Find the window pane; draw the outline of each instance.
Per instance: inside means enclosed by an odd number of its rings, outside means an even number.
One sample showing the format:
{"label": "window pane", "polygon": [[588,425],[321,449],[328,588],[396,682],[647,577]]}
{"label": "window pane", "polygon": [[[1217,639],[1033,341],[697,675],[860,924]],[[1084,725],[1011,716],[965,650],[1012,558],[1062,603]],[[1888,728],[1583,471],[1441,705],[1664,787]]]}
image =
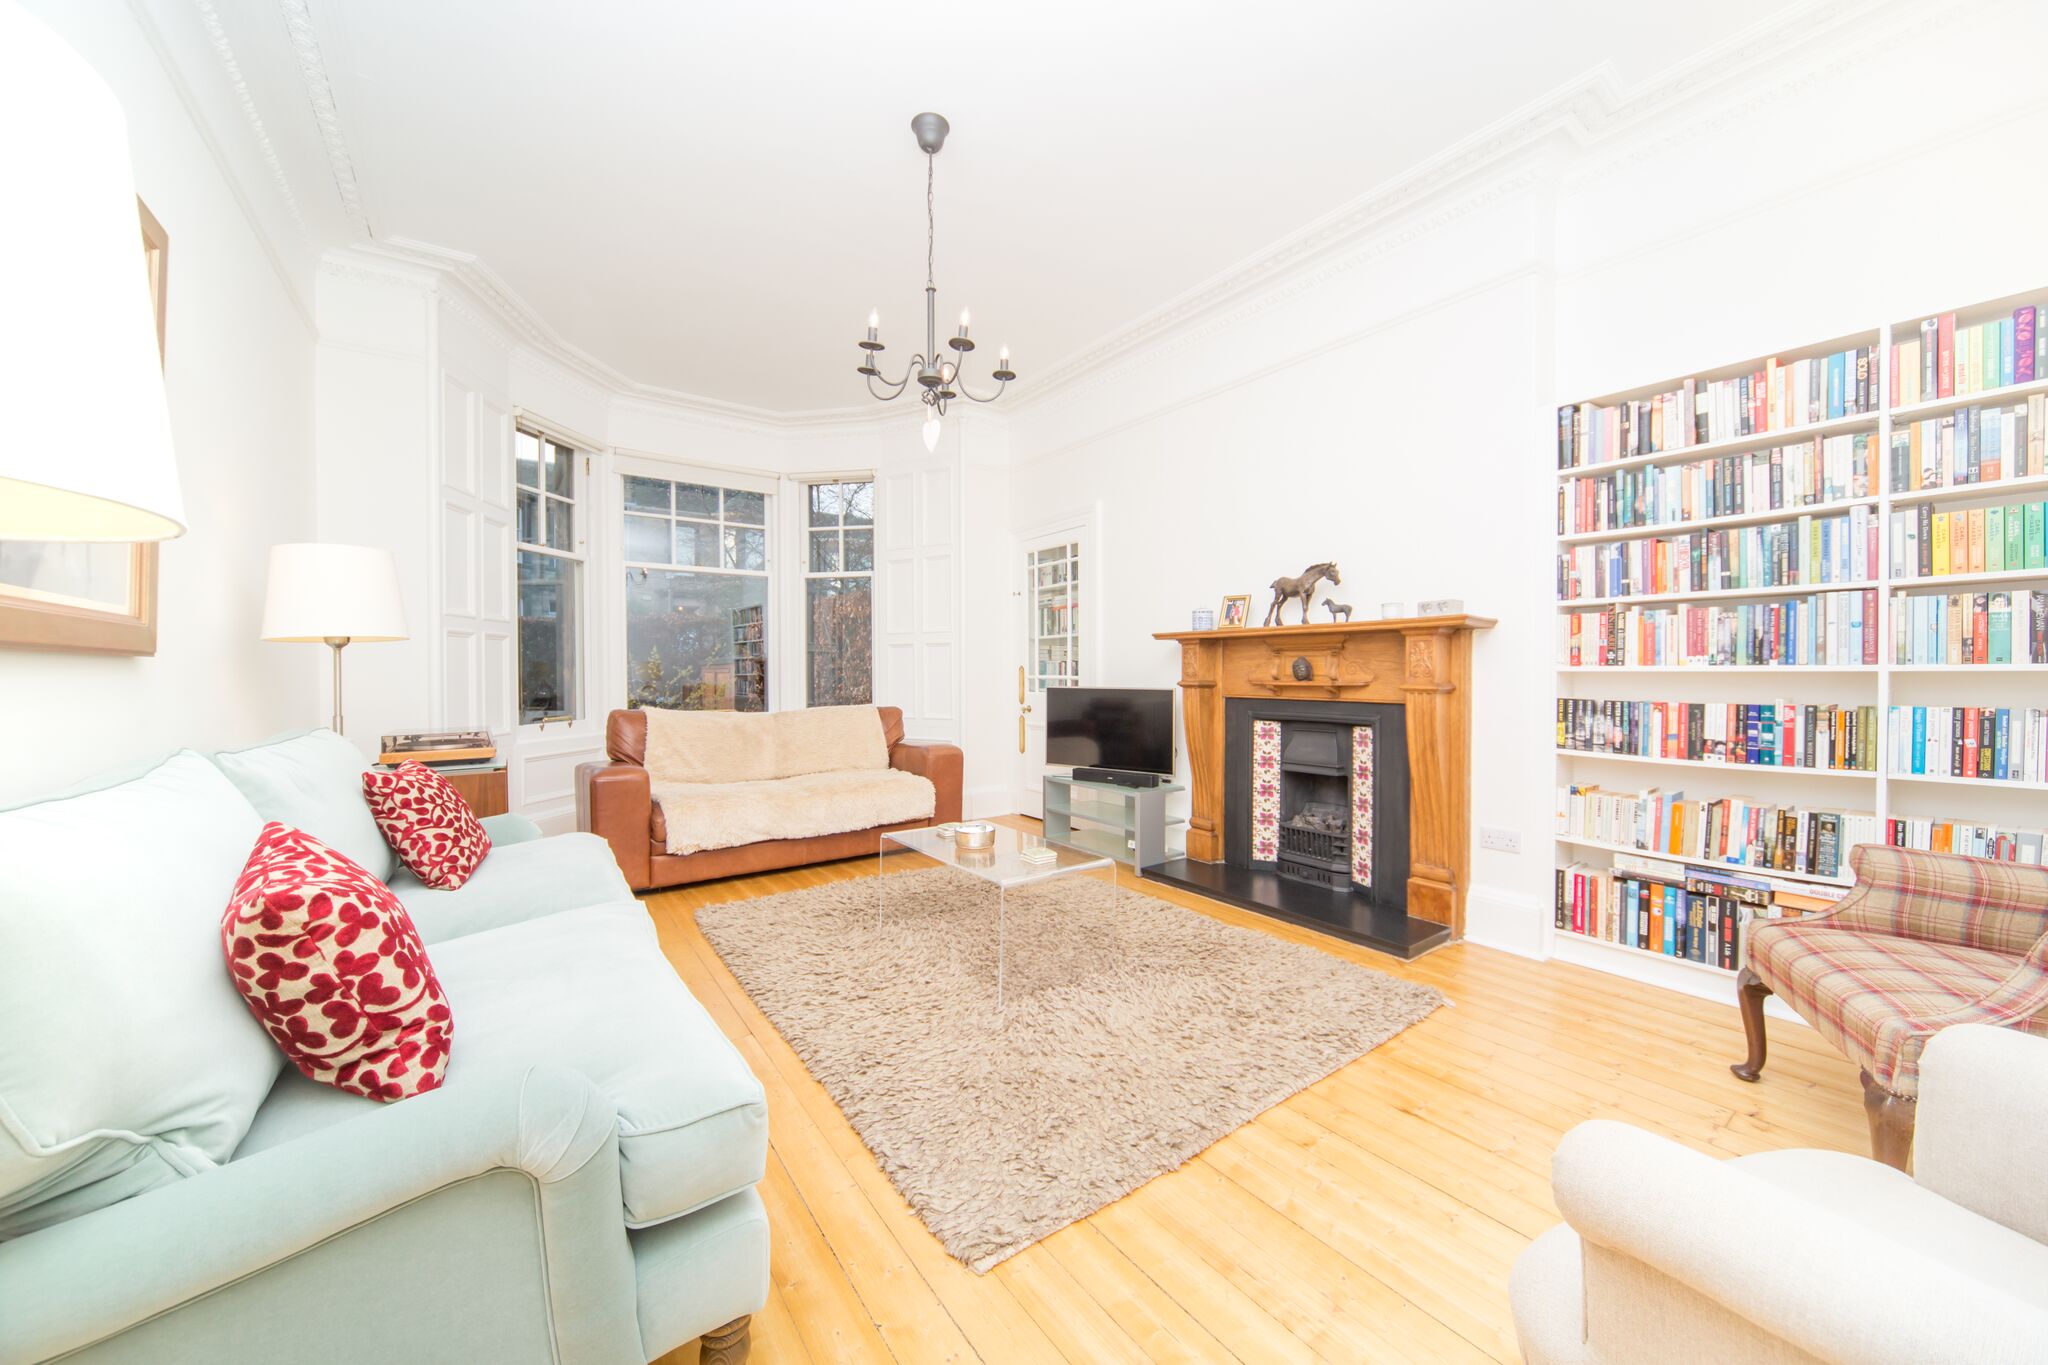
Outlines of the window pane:
{"label": "window pane", "polygon": [[871,581],[865,578],[823,578],[807,580],[807,700],[809,705],[845,705],[870,703],[872,687]]}
{"label": "window pane", "polygon": [[872,483],[864,482],[845,485],[845,517],[847,524],[871,525],[874,518],[874,487]]}
{"label": "window pane", "polygon": [[844,545],[844,569],[848,571],[872,571],[874,566],[872,529],[862,530],[849,529],[845,532]]}
{"label": "window pane", "polygon": [[809,567],[811,572],[830,572],[839,570],[839,531],[811,532],[810,539]]}
{"label": "window pane", "polygon": [[573,551],[573,504],[549,497],[545,502],[547,545],[552,548],[567,551]]}
{"label": "window pane", "polygon": [[543,456],[546,491],[566,497],[573,494],[573,452],[570,448],[546,441]]}
{"label": "window pane", "polygon": [[521,490],[517,497],[517,540],[523,543],[538,543],[540,534],[539,495]]}
{"label": "window pane", "polygon": [[551,555],[522,550],[517,556],[519,613],[518,639],[520,723],[532,723],[546,717],[577,713],[577,609],[580,564]]}
{"label": "window pane", "polygon": [[671,563],[671,523],[664,519],[628,515],[624,519],[625,559],[634,562]]}
{"label": "window pane", "polygon": [[675,563],[705,567],[717,567],[721,564],[719,528],[715,525],[687,522],[679,522],[675,528]]}
{"label": "window pane", "polygon": [[680,516],[706,517],[716,519],[719,512],[719,490],[714,487],[685,483],[675,484],[676,513]]}
{"label": "window pane", "polygon": [[838,526],[842,506],[840,484],[817,484],[810,487],[810,500],[809,521],[811,526]]}
{"label": "window pane", "polygon": [[727,529],[725,533],[725,568],[760,571],[766,569],[765,530]]}
{"label": "window pane", "polygon": [[628,704],[676,709],[761,711],[766,709],[766,649],[765,610],[769,588],[765,577],[635,569],[626,573]]}
{"label": "window pane", "polygon": [[653,512],[667,514],[671,507],[671,485],[668,481],[627,475],[624,479],[624,496],[625,506],[628,510]]}
{"label": "window pane", "polygon": [[522,487],[539,488],[540,439],[523,431],[515,431],[515,454],[516,482]]}
{"label": "window pane", "polygon": [[724,495],[725,519],[729,522],[737,522],[756,526],[765,525],[765,494],[731,489],[725,489]]}

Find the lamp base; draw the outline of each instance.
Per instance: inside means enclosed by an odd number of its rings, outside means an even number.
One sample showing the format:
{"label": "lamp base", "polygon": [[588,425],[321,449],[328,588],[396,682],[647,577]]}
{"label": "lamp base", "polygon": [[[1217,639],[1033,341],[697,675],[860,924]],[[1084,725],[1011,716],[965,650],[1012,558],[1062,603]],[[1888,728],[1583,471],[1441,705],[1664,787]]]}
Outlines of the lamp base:
{"label": "lamp base", "polygon": [[350,642],[350,637],[326,637],[325,642],[332,650],[332,713],[331,728],[338,734],[344,734],[342,651]]}

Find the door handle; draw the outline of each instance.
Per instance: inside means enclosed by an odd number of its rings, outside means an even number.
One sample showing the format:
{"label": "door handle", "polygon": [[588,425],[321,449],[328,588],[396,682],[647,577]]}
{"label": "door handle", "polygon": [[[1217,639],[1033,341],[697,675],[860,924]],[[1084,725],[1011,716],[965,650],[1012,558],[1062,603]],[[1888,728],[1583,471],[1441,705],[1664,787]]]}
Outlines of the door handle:
{"label": "door handle", "polygon": [[1022,706],[1021,710],[1022,714],[1030,714],[1033,710],[1032,706],[1027,704]]}

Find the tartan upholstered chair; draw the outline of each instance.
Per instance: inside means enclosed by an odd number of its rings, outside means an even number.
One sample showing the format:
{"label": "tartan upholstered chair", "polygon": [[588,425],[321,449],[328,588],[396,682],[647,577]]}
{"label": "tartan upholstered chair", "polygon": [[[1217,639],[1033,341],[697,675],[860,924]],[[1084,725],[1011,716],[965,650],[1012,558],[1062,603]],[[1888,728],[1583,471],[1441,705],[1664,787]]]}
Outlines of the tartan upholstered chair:
{"label": "tartan upholstered chair", "polygon": [[1956,1024],[1983,1023],[2048,1035],[2048,868],[1864,844],[1850,853],[1856,885],[1831,911],[1797,920],[1758,922],[1749,934],[1748,963],[1738,977],[1738,997],[1748,1045],[1748,1059],[1730,1069],[1743,1080],[1757,1081],[1766,1056],[1764,997],[1774,993],[1860,1067],[1874,1158],[1904,1171],[1911,1148],[1921,1050],[1933,1035]]}

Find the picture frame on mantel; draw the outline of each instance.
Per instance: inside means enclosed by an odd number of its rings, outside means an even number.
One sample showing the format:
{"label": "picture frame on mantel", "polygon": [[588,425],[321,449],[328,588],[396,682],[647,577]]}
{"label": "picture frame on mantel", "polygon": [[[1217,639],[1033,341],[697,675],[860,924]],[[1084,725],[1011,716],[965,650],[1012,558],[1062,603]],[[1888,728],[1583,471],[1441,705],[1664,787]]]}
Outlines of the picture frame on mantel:
{"label": "picture frame on mantel", "polygon": [[1221,614],[1217,624],[1218,628],[1233,629],[1246,627],[1249,623],[1250,595],[1231,595],[1223,598]]}
{"label": "picture frame on mantel", "polygon": [[[82,543],[0,541],[0,646],[55,651],[147,656],[156,653],[159,552],[156,543]],[[154,313],[161,366],[165,349],[169,235],[147,206],[137,198],[141,242]]]}

